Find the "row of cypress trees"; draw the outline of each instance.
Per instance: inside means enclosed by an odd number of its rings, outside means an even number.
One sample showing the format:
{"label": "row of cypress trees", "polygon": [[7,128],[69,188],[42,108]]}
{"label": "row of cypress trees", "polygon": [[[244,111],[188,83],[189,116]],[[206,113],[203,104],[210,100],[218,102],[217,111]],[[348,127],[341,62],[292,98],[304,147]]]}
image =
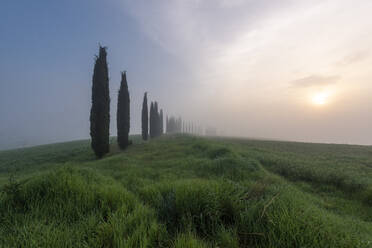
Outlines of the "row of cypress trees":
{"label": "row of cypress trees", "polygon": [[203,133],[203,128],[200,126],[193,124],[195,123],[183,121],[181,117],[175,118],[177,117],[172,116],[168,117],[167,115],[166,120],[166,131],[164,131],[168,134],[177,133],[185,133],[197,135],[202,135]]}
{"label": "row of cypress trees", "polygon": [[[107,61],[107,54],[106,47],[99,46],[99,55],[95,57],[95,62],[92,83],[92,105],[90,115],[90,124],[91,146],[94,152],[99,159],[109,152],[109,146],[110,106],[109,85],[109,81]],[[132,143],[129,141],[130,119],[130,98],[127,80],[125,71],[121,73],[121,79],[120,88],[118,93],[117,112],[117,141],[120,148],[124,149]],[[152,138],[162,135],[164,133],[163,118],[163,109],[159,111],[157,102],[151,102],[150,113],[148,112],[147,91],[144,95],[142,110],[142,138],[147,141],[148,135]]]}
{"label": "row of cypress trees", "polygon": [[181,133],[182,131],[182,121],[181,117],[177,118],[176,118],[172,116],[168,118],[168,115],[166,118],[166,133]]}
{"label": "row of cypress trees", "polygon": [[163,134],[164,132],[163,110],[158,108],[158,104],[155,100],[155,102],[151,102],[150,107],[150,112],[148,111],[148,107],[147,92],[145,92],[144,95],[142,106],[142,139],[147,141],[150,134],[150,138],[154,138],[159,136]]}
{"label": "row of cypress trees", "polygon": [[[106,47],[99,46],[99,55],[95,57],[95,62],[92,83],[92,105],[90,115],[90,124],[91,146],[98,158],[102,157],[109,152],[110,101],[109,90],[109,81],[107,61],[107,54]],[[118,93],[117,112],[117,141],[120,148],[124,149],[132,143],[129,141],[130,119],[130,98],[127,80],[125,71],[121,73],[121,79],[120,88]],[[145,92],[142,107],[142,136],[143,140],[147,140],[149,136],[152,138],[158,137],[164,133],[164,129],[163,110],[158,108],[158,102],[151,102],[149,112],[148,109],[147,92]],[[170,117],[166,116],[166,133],[182,133],[202,134],[202,129],[191,124],[187,124],[180,118]]]}
{"label": "row of cypress trees", "polygon": [[[92,82],[92,105],[90,115],[90,124],[91,146],[94,152],[99,159],[109,152],[109,137],[110,115],[109,77],[108,75],[107,56],[106,47],[99,46],[99,55],[96,56]],[[125,149],[130,144],[129,140],[130,118],[130,102],[128,86],[126,76],[126,72],[121,72],[121,82],[118,95],[117,116],[117,136],[118,144],[121,149]]]}
{"label": "row of cypress trees", "polygon": [[[103,157],[109,150],[110,103],[109,88],[109,81],[107,61],[107,54],[106,47],[99,46],[99,56],[96,56],[92,81],[92,105],[90,113],[90,124],[91,146],[98,158]],[[132,143],[129,141],[130,119],[130,98],[127,80],[125,71],[121,73],[121,79],[120,88],[118,93],[117,112],[117,140],[120,148],[124,149]],[[151,138],[158,137],[164,133],[163,118],[163,110],[158,108],[158,102],[151,102],[150,109],[150,114],[148,110],[147,93],[145,91],[142,108],[142,139],[147,141],[149,134]],[[166,116],[166,133],[182,133],[202,134],[203,130],[199,127],[192,124],[183,122],[181,118],[170,117]],[[216,130],[208,130],[208,133],[215,134]]]}
{"label": "row of cypress trees", "polygon": [[203,135],[203,128],[199,125],[195,125],[194,123],[190,122],[183,122],[182,131],[182,133],[187,133],[197,135]]}
{"label": "row of cypress trees", "polygon": [[150,137],[153,138],[157,137],[163,134],[163,110],[158,108],[158,104],[155,100],[155,102],[151,102],[150,109],[150,128],[149,133],[150,131]]}
{"label": "row of cypress trees", "polygon": [[[95,62],[92,83],[92,105],[90,115],[90,124],[91,146],[98,158],[102,157],[109,152],[110,101],[109,90],[109,81],[107,61],[107,54],[106,47],[99,46],[99,55],[95,57]],[[118,93],[117,112],[117,141],[120,148],[125,149],[131,142],[129,141],[130,119],[130,98],[127,80],[125,71],[121,73],[121,79],[120,88]],[[150,112],[148,109],[147,92],[145,91],[142,108],[142,139],[147,141],[149,134],[151,138],[158,137],[164,133],[163,109],[159,109],[157,101],[150,103]],[[187,124],[180,118],[170,117],[166,116],[166,133],[184,133],[201,134],[203,129],[196,127],[192,124]]]}
{"label": "row of cypress trees", "polygon": [[150,113],[148,110],[147,92],[145,92],[143,100],[142,109],[142,139],[147,141],[150,134],[150,138],[154,138],[159,136],[163,134],[164,133],[163,114],[163,110],[158,108],[158,104],[155,100],[155,102],[151,102],[150,107]]}

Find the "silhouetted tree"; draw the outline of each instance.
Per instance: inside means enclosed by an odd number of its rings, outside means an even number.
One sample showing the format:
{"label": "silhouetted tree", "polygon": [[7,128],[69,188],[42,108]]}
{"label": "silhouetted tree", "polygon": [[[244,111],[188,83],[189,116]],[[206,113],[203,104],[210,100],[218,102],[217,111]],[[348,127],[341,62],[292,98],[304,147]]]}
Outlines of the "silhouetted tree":
{"label": "silhouetted tree", "polygon": [[154,128],[155,134],[154,132],[154,137],[156,137],[160,135],[160,123],[159,118],[160,120],[159,115],[158,104],[155,100],[154,107]]}
{"label": "silhouetted tree", "polygon": [[161,136],[164,132],[164,128],[163,124],[164,126],[163,119],[163,111],[161,108],[159,117],[160,127],[160,134]]}
{"label": "silhouetted tree", "polygon": [[106,61],[107,53],[106,48],[99,46],[99,53],[98,57],[96,57],[92,81],[92,103],[90,115],[90,124],[91,146],[95,153],[98,158],[101,158],[105,154],[109,152],[109,134],[110,112],[109,80],[108,74],[107,59]]}
{"label": "silhouetted tree", "polygon": [[150,109],[150,137],[153,138],[155,137],[155,131],[154,126],[155,122],[154,115],[154,106],[153,102],[151,102]]}
{"label": "silhouetted tree", "polygon": [[[156,102],[151,102],[150,109],[150,118],[149,116],[150,122],[149,128],[150,130],[150,137],[153,138],[154,138],[163,134],[164,132],[164,126],[163,111],[161,108],[159,112],[159,107],[158,102],[154,101]],[[168,129],[168,124],[167,127]]]}
{"label": "silhouetted tree", "polygon": [[168,114],[166,117],[166,124],[165,133],[169,133],[169,123]]}
{"label": "silhouetted tree", "polygon": [[129,144],[129,140],[130,118],[130,102],[128,86],[126,77],[126,73],[125,71],[121,73],[121,82],[118,96],[117,115],[117,138],[118,144],[121,149],[125,149]]}
{"label": "silhouetted tree", "polygon": [[147,92],[145,92],[143,100],[142,109],[142,136],[143,140],[147,140],[148,138],[149,120],[148,119],[148,111],[147,96]]}

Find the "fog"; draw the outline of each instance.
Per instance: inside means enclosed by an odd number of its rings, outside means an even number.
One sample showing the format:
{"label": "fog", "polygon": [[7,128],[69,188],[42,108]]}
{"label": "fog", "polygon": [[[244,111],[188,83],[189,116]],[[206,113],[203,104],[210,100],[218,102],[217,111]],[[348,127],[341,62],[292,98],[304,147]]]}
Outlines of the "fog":
{"label": "fog", "polygon": [[149,101],[158,101],[165,114],[179,116],[198,125],[216,127],[219,135],[299,141],[372,145],[372,116],[369,110],[372,105],[372,83],[371,56],[372,32],[371,1],[329,0],[325,1],[263,0],[258,1],[226,0],[123,1],[115,0],[105,1],[91,0],[69,1],[5,1],[0,10],[0,79],[0,149],[4,149],[89,138],[89,117],[93,67],[99,44],[108,46],[108,56],[111,98],[111,135],[116,136],[116,116],[117,93],[120,81],[120,72],[126,69],[131,99],[131,134],[140,133],[142,93],[149,92]]}

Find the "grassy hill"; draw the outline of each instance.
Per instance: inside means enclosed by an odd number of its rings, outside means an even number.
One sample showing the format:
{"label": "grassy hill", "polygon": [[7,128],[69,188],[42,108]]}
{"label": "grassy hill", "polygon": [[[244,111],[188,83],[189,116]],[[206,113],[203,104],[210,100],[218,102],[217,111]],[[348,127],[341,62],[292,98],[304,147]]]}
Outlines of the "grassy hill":
{"label": "grassy hill", "polygon": [[103,159],[96,161],[87,140],[57,144],[0,152],[0,247],[221,247],[372,247],[372,147],[231,139],[203,138],[184,136],[167,136],[143,144],[137,136],[133,146],[121,153],[114,144],[111,153]]}

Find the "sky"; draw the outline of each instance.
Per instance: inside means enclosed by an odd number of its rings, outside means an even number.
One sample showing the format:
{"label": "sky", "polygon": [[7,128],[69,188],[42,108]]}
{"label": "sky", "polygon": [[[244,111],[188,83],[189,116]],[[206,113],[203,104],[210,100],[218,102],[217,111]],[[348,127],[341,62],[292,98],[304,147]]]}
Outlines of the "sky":
{"label": "sky", "polygon": [[372,47],[372,18],[370,14],[372,1],[364,0],[159,0],[110,0],[20,1],[3,0],[0,10],[0,149],[4,149],[89,138],[89,115],[91,103],[91,84],[95,56],[99,45],[107,46],[111,97],[111,135],[116,135],[116,107],[121,71],[126,70],[131,100],[131,133],[140,133],[141,106],[144,92],[149,92],[149,101],[158,101],[165,114],[180,116],[199,125],[215,127],[220,135],[297,141],[372,145],[372,115],[369,110],[372,105]]}

